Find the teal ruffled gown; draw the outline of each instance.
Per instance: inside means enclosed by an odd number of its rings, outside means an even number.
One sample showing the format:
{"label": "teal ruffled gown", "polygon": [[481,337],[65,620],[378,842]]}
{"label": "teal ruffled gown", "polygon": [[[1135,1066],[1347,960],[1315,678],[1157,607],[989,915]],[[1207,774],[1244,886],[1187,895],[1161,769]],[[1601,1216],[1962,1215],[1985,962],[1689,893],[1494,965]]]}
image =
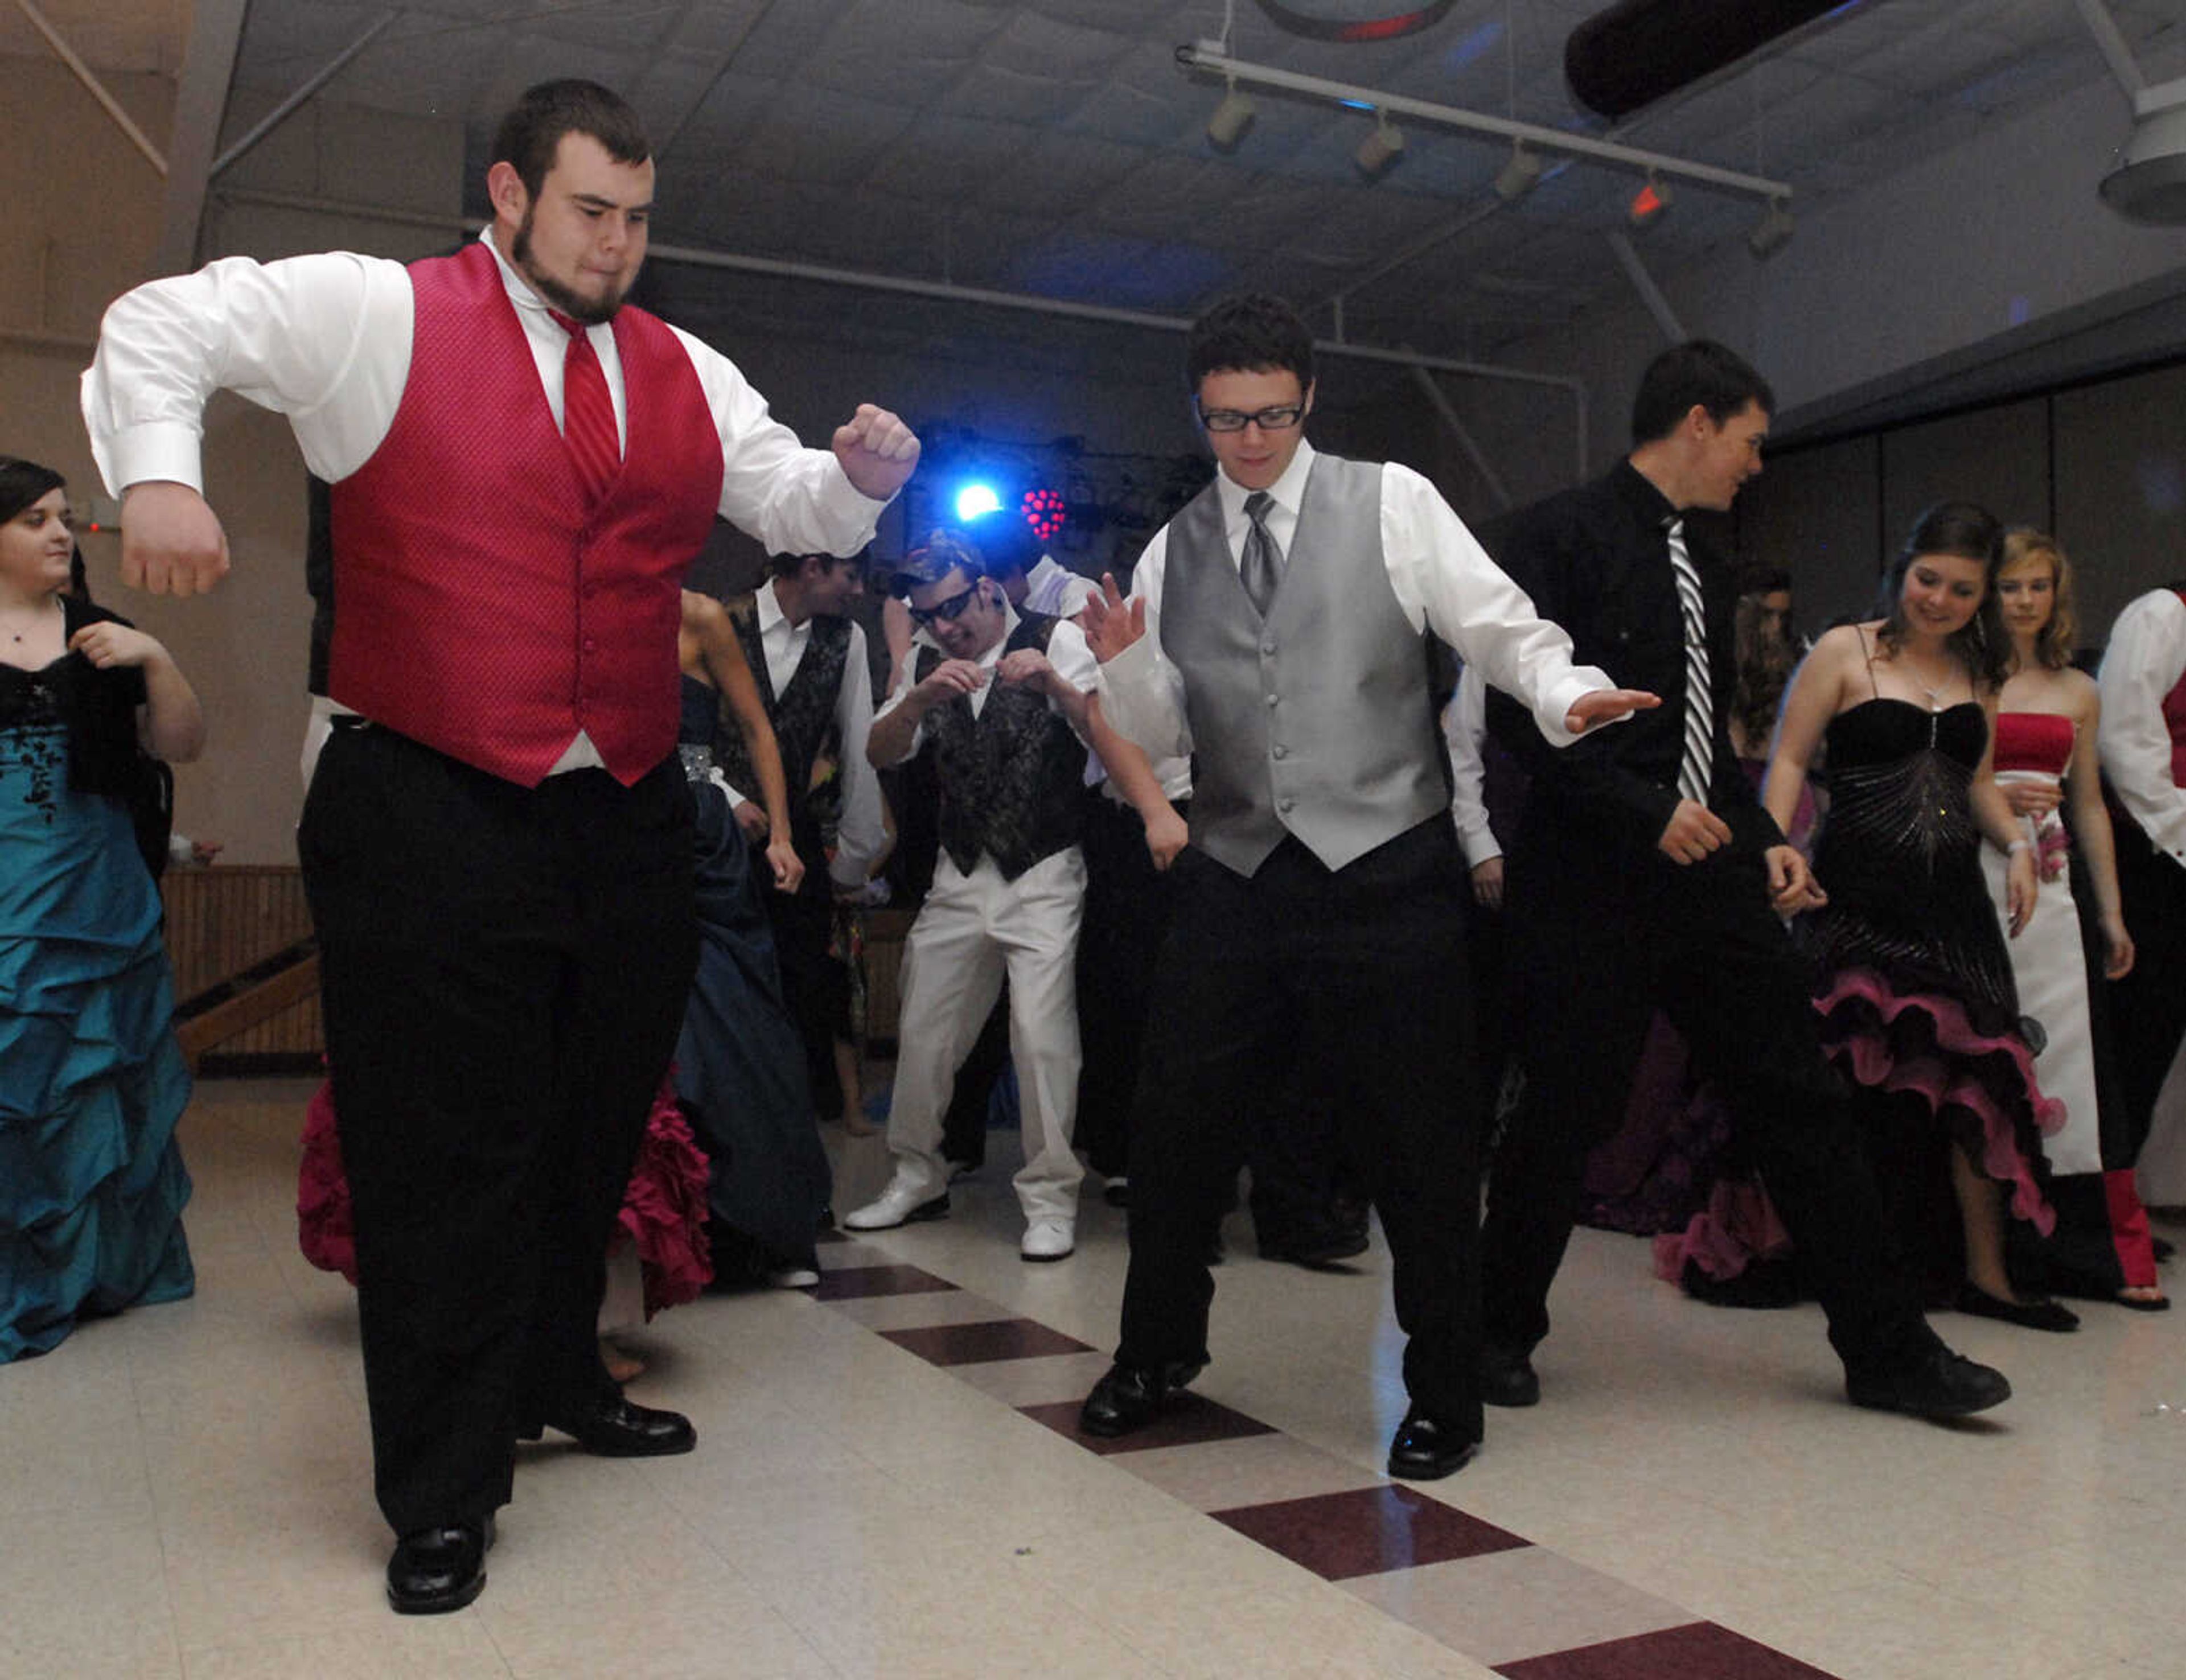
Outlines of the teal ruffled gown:
{"label": "teal ruffled gown", "polygon": [[47,675],[0,666],[0,1364],[55,1347],[82,1318],[190,1295],[194,1274],[180,1215],[192,1190],[174,1135],[191,1089],[188,1073],[171,1029],[172,980],[160,935],[160,904],[120,803],[68,787],[66,738]]}

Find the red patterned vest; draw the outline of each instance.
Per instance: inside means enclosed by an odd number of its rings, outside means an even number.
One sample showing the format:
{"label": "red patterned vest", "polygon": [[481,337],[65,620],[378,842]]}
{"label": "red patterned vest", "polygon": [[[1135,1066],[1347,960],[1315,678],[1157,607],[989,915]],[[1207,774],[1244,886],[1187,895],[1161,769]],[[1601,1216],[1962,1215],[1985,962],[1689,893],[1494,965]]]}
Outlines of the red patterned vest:
{"label": "red patterned vest", "polygon": [[[2186,677],[2183,677],[2165,697],[2161,707],[2172,744],[2171,768],[2173,784],[2186,788]],[[2186,586],[2178,586],[2174,591],[2186,602]]]}
{"label": "red patterned vest", "polygon": [[369,462],[331,489],[335,612],[328,686],[335,701],[453,758],[526,787],[539,783],[581,728],[618,781],[630,786],[675,750],[679,710],[677,641],[681,578],[710,531],[724,470],[719,439],[690,357],[664,322],[626,305],[614,320],[628,409],[624,467],[600,503],[589,510],[493,253],[475,242],[457,255],[411,265],[416,325],[408,378],[393,425]]}

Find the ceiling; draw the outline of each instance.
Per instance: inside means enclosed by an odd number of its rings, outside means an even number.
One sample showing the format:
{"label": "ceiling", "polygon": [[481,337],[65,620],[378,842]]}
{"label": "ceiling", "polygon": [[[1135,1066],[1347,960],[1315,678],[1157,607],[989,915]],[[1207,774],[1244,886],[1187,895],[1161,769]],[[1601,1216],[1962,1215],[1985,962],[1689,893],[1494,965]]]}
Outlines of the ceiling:
{"label": "ceiling", "polygon": [[[620,88],[642,111],[660,155],[657,241],[1178,316],[1218,292],[1251,283],[1284,292],[1330,325],[1337,299],[1352,338],[1473,358],[1555,328],[1628,281],[1608,245],[1639,177],[1589,162],[1554,170],[1527,198],[1504,206],[1488,187],[1507,154],[1501,141],[1405,125],[1406,152],[1380,180],[1363,179],[1351,158],[1371,118],[1305,98],[1258,92],[1258,121],[1227,154],[1204,134],[1221,87],[1178,67],[1178,45],[1223,34],[1225,0],[254,0],[234,75],[238,88],[284,95],[392,10],[397,17],[329,86],[331,98],[465,120],[475,159],[497,114],[524,85],[551,76],[586,75]],[[1391,42],[1342,45],[1291,34],[1254,0],[1235,0],[1230,50],[1240,59],[1600,137],[1787,182],[1807,211],[2109,72],[2073,0],[1854,0],[1752,60],[1611,127],[1578,106],[1562,81],[1564,39],[1607,0],[1460,0],[1425,31]],[[95,66],[174,73],[187,31],[188,0],[40,0],[43,10]],[[1682,184],[1667,216],[1634,238],[1649,268],[1665,275],[1711,254],[1745,263],[1754,199]],[[2119,30],[2151,76],[2186,57],[2186,0],[2110,0]],[[909,301],[860,313],[906,341],[963,328],[963,311]],[[758,288],[766,311],[847,313],[840,290],[782,283]],[[0,52],[47,51],[13,7],[0,6]],[[980,311],[984,332],[1035,340],[1048,325]]]}

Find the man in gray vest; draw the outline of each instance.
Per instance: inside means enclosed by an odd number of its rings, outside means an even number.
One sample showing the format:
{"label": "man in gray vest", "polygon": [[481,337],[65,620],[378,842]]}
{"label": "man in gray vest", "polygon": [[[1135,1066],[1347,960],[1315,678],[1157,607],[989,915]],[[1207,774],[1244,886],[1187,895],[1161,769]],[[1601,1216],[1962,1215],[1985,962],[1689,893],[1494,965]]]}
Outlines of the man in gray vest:
{"label": "man in gray vest", "polygon": [[940,793],[940,851],[930,890],[908,937],[897,1071],[888,1126],[894,1176],[879,1197],[843,1218],[849,1230],[881,1230],[949,1211],[942,1122],[954,1079],[1008,976],[1012,1043],[1020,1089],[1024,1164],[1013,1180],[1027,1223],[1020,1252],[1026,1261],[1058,1261],[1073,1252],[1079,1164],[1071,1147],[1080,1056],[1073,971],[1086,879],[1080,840],[1087,697],[1094,664],[1078,626],[1031,613],[1020,617],[969,544],[939,530],[897,572],[919,632],[911,661],[872,725],[867,751],[876,767],[895,765],[930,745]]}
{"label": "man in gray vest", "polygon": [[1176,913],[1156,972],[1131,1166],[1130,1260],[1116,1363],[1085,1403],[1080,1427],[1094,1436],[1118,1436],[1147,1425],[1208,1361],[1208,1252],[1253,1125],[1308,1067],[1331,1067],[1351,1099],[1345,1115],[1390,1247],[1410,1406],[1389,1450],[1391,1475],[1430,1480],[1458,1470],[1479,1443],[1477,1098],[1471,1091],[1460,949],[1465,889],[1429,682],[1425,632],[1430,629],[1527,704],[1554,743],[1656,701],[1571,664],[1568,641],[1494,564],[1431,484],[1410,469],[1318,456],[1301,434],[1314,395],[1311,335],[1281,299],[1247,295],[1219,302],[1194,325],[1186,355],[1196,417],[1220,467],[1215,480],[1149,543],[1125,604],[1109,580],[1085,613],[1107,720],[1155,757],[1197,754],[1190,844],[1176,860]]}

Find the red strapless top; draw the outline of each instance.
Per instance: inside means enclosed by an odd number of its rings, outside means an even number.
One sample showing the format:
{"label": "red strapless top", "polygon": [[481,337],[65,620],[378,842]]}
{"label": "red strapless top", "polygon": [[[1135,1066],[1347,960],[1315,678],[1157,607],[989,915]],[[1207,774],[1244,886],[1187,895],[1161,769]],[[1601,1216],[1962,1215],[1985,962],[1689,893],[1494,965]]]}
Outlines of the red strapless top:
{"label": "red strapless top", "polygon": [[2061,776],[2070,759],[2076,731],[2071,719],[2058,714],[2006,712],[1999,714],[1995,732],[1994,771],[2037,771]]}

